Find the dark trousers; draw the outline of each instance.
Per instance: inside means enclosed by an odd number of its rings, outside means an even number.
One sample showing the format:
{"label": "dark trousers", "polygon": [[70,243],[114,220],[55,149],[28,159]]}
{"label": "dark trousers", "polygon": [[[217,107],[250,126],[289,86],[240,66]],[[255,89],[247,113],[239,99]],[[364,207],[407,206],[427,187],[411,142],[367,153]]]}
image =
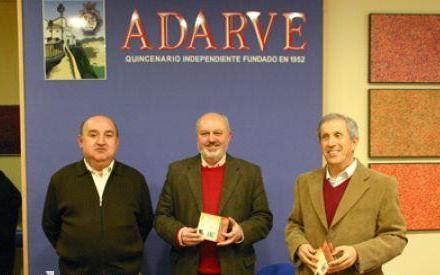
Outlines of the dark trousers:
{"label": "dark trousers", "polygon": [[98,264],[94,264],[89,262],[71,261],[65,259],[59,258],[59,269],[61,275],[138,275],[139,272],[130,273],[112,270],[109,268],[104,267]]}
{"label": "dark trousers", "polygon": [[14,264],[15,250],[15,243],[4,243],[0,242],[0,274],[3,275],[12,275],[13,273]]}

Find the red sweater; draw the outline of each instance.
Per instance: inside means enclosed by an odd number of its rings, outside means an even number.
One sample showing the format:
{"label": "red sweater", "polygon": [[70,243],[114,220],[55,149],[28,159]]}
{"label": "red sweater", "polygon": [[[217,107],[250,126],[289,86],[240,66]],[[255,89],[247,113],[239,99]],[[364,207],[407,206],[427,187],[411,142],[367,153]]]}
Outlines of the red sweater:
{"label": "red sweater", "polygon": [[[214,168],[208,168],[202,167],[201,173],[202,195],[203,212],[215,215],[218,215],[224,177],[225,165]],[[218,260],[216,243],[208,241],[205,241],[200,244],[200,259],[198,271],[204,274],[220,274],[221,272],[220,264]]]}
{"label": "red sweater", "polygon": [[351,178],[349,178],[336,187],[333,187],[327,179],[324,179],[323,189],[324,197],[325,208],[327,221],[329,228],[331,225],[338,206],[343,196],[346,189]]}

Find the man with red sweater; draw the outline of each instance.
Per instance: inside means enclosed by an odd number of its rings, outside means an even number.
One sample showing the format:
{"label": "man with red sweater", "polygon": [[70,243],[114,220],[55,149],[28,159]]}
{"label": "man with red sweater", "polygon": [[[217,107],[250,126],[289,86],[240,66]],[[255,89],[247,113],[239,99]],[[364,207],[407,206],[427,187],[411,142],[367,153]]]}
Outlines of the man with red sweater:
{"label": "man with red sweater", "polygon": [[[167,177],[160,196],[156,210],[155,229],[162,238],[172,246],[170,254],[172,274],[192,275],[205,274],[240,275],[254,274],[256,257],[252,244],[266,237],[272,226],[272,218],[263,184],[260,168],[252,163],[232,157],[226,153],[232,135],[227,117],[217,113],[208,113],[201,116],[196,123],[197,144],[200,154],[190,158],[174,162],[169,167]],[[203,236],[196,231],[201,212],[229,218],[229,228],[226,233],[222,233],[225,240],[217,243],[203,240]]]}
{"label": "man with red sweater", "polygon": [[325,116],[321,119],[317,130],[323,156],[327,163],[326,167],[300,175],[295,186],[294,203],[286,228],[286,242],[292,262],[298,266],[298,275],[313,274],[317,267],[317,250],[326,240],[334,245],[333,256],[334,260],[329,262],[329,273],[349,275],[355,274],[382,275],[382,265],[402,252],[407,243],[405,222],[400,211],[397,195],[397,182],[394,178],[369,169],[364,166],[354,158],[354,151],[359,141],[358,128],[356,122],[347,116],[333,113]]}

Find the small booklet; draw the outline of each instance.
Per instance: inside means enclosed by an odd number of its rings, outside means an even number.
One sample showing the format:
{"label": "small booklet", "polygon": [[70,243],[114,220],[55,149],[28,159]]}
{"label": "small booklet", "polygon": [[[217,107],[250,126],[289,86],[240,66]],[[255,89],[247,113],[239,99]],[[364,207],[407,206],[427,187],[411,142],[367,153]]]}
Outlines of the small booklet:
{"label": "small booklet", "polygon": [[314,275],[325,275],[328,270],[328,263],[334,260],[334,258],[332,254],[333,252],[333,248],[332,244],[327,242],[328,241],[324,241],[324,242],[319,249],[317,249],[316,255],[318,259],[316,272],[315,270]]}
{"label": "small booklet", "polygon": [[226,233],[228,228],[229,220],[228,218],[209,214],[202,212],[200,216],[199,223],[197,228],[197,232],[203,236],[207,240],[215,242],[221,242],[225,240],[225,237],[220,233]]}
{"label": "small booklet", "polygon": [[317,264],[317,268],[315,272],[314,271],[314,275],[325,275],[329,267],[323,251],[321,250],[323,249],[318,249],[316,252],[315,256],[316,256],[318,260]]}

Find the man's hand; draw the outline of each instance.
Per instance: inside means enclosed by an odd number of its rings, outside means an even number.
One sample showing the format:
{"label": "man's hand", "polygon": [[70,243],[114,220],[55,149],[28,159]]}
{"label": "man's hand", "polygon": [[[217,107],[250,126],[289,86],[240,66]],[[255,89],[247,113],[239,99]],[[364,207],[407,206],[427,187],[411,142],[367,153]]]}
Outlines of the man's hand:
{"label": "man's hand", "polygon": [[302,263],[306,265],[307,267],[313,271],[317,270],[317,266],[316,264],[318,260],[316,256],[315,257],[316,251],[310,244],[303,244],[299,246],[298,251],[297,253]]}
{"label": "man's hand", "polygon": [[194,228],[187,227],[183,227],[181,230],[180,235],[180,243],[184,245],[182,246],[193,246],[197,245],[203,241],[204,241],[204,239],[202,235],[198,233],[196,229]]}
{"label": "man's hand", "polygon": [[225,241],[217,243],[217,246],[225,246],[229,245],[233,243],[238,243],[244,240],[244,235],[243,231],[241,227],[233,218],[229,217],[229,223],[231,227],[230,231],[226,233],[222,233],[222,234],[226,239]]}
{"label": "man's hand", "polygon": [[334,249],[333,255],[335,258],[335,260],[330,262],[329,265],[328,273],[333,273],[344,270],[350,267],[356,262],[358,255],[356,250],[351,246],[339,246]]}

